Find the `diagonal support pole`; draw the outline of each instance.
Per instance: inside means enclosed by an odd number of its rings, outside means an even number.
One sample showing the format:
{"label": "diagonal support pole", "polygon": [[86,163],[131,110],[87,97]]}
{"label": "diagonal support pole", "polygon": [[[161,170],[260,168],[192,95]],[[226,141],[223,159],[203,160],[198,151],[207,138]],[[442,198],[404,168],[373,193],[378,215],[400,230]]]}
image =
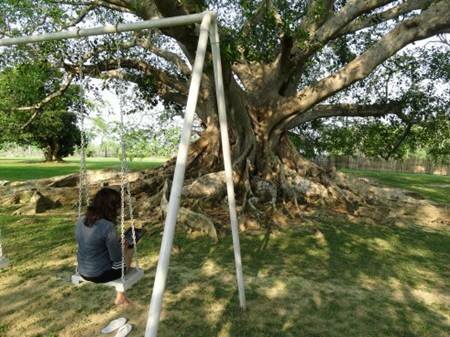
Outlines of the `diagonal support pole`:
{"label": "diagonal support pole", "polygon": [[9,261],[5,256],[4,258],[3,253],[1,239],[1,230],[0,232],[0,269],[8,266],[9,265]]}
{"label": "diagonal support pole", "polygon": [[236,275],[238,287],[240,307],[244,310],[246,307],[245,291],[240,248],[238,221],[237,217],[233,178],[233,171],[232,167],[230,145],[228,131],[224,89],[222,69],[219,42],[219,37],[217,23],[214,16],[213,23],[211,27],[210,34],[213,61],[215,84],[221,136],[223,156],[225,171],[225,178],[226,182],[231,226],[235,261]]}
{"label": "diagonal support pole", "polygon": [[175,230],[177,216],[185,173],[192,127],[199,92],[208,40],[209,29],[212,17],[211,13],[207,13],[203,18],[200,28],[200,33],[195,60],[193,68],[181,139],[177,156],[176,165],[170,195],[159,257],[149,310],[147,324],[145,333],[145,337],[156,337],[159,323],[162,304],[163,295],[165,288],[167,277],[171,251]]}

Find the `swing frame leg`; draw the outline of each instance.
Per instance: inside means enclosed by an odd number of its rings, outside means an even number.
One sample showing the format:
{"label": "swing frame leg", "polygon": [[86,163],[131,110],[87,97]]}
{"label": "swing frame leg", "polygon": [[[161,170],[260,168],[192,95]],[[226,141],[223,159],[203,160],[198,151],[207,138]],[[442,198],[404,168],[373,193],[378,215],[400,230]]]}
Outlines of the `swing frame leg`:
{"label": "swing frame leg", "polygon": [[208,35],[211,41],[217,101],[218,107],[224,163],[232,232],[235,262],[240,304],[242,309],[246,308],[245,294],[238,231],[238,224],[236,210],[229,141],[225,107],[225,99],[221,66],[218,32],[216,18],[213,13],[207,12],[204,16],[201,23],[197,50],[193,68],[183,128],[171,190],[161,246],[147,322],[145,337],[156,337],[159,323],[163,296],[167,278],[171,250],[175,231],[176,221],[184,179],[193,120],[199,91],[208,40]]}

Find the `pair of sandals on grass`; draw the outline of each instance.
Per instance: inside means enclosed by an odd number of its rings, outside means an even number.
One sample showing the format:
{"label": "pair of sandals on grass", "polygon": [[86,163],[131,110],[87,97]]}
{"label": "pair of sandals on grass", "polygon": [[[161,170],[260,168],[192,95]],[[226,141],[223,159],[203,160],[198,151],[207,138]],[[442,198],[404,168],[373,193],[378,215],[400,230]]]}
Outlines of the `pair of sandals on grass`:
{"label": "pair of sandals on grass", "polygon": [[127,319],[123,317],[111,321],[106,327],[104,327],[101,331],[102,334],[108,334],[113,332],[117,330],[115,337],[124,337],[128,335],[131,331],[133,326],[129,323],[127,323]]}

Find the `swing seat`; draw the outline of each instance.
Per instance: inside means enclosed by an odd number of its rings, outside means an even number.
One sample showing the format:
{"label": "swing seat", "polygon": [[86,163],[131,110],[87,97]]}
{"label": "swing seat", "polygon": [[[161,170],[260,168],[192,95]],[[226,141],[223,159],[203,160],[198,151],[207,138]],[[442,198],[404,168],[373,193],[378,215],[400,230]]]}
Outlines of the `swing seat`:
{"label": "swing seat", "polygon": [[0,257],[0,269],[3,268],[8,267],[9,265],[9,261],[8,259],[4,257]]}
{"label": "swing seat", "polygon": [[129,289],[136,283],[143,278],[144,274],[143,270],[139,268],[132,268],[129,272],[125,274],[124,282],[121,278],[105,283],[94,283],[84,279],[78,272],[76,274],[72,275],[71,279],[72,283],[76,285],[80,285],[84,283],[92,283],[98,285],[102,285],[112,287],[114,287],[116,291],[121,292],[125,292],[125,290]]}

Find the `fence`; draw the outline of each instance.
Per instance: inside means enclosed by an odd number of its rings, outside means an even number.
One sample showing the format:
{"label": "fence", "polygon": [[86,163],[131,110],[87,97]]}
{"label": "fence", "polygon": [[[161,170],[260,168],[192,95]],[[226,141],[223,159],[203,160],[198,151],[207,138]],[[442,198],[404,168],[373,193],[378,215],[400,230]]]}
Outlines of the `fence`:
{"label": "fence", "polygon": [[6,146],[6,147],[0,150],[0,157],[13,158],[17,158],[17,157],[21,158],[32,157],[43,157],[43,152],[35,147],[33,146]]}
{"label": "fence", "polygon": [[342,168],[357,169],[380,170],[401,172],[414,173],[423,173],[439,175],[450,175],[450,161],[446,160],[441,160],[435,161],[428,159],[411,158],[400,160],[391,159],[387,160],[371,158],[347,156],[331,156],[327,157],[317,157],[313,161],[322,166],[334,166],[338,169]]}

